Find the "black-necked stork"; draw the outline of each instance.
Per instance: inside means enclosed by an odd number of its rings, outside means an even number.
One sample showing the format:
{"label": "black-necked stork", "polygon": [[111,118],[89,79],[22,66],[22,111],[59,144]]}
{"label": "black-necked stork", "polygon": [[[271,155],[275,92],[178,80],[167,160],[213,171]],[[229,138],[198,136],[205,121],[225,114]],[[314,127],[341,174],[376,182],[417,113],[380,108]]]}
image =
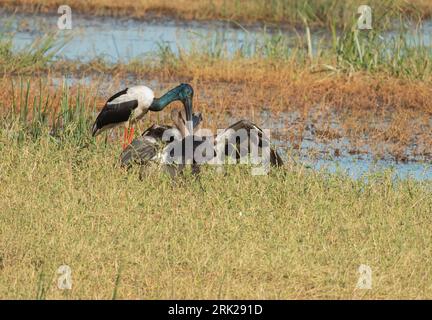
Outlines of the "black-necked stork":
{"label": "black-necked stork", "polygon": [[[174,101],[181,101],[185,108],[188,131],[192,133],[192,116],[193,88],[188,84],[183,83],[169,91],[159,98],[154,98],[154,92],[146,86],[136,86],[125,89],[110,97],[97,117],[92,129],[92,135],[96,136],[105,130],[122,125],[125,126],[125,143],[124,147],[131,142],[134,133],[133,124],[144,116],[149,110],[157,112],[162,110],[169,104]],[[132,126],[130,134],[129,127]]]}

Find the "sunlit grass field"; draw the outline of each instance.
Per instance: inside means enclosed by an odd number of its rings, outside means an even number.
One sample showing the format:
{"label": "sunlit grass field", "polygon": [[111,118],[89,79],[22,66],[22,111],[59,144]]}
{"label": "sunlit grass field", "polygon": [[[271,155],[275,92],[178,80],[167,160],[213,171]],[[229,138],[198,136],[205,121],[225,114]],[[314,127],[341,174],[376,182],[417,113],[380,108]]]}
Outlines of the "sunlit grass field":
{"label": "sunlit grass field", "polygon": [[[392,41],[383,41],[380,37],[388,26],[380,25],[368,34],[351,29],[356,1],[310,1],[299,7],[300,1],[250,1],[242,8],[243,1],[180,1],[125,1],[118,4],[108,0],[92,2],[75,2],[74,10],[92,12],[96,15],[133,16],[130,12],[148,13],[187,20],[227,19],[248,22],[284,23],[298,26],[304,31],[314,27],[324,27],[333,32],[323,47],[314,47],[304,34],[292,43],[280,33],[269,34],[257,47],[252,39],[233,55],[228,57],[222,41],[197,43],[190,51],[179,50],[179,55],[163,45],[152,56],[123,63],[110,64],[102,59],[86,62],[56,60],[55,55],[64,43],[51,33],[19,52],[13,50],[13,32],[0,34],[0,186],[0,298],[53,299],[237,299],[347,299],[432,298],[431,238],[432,180],[397,179],[392,171],[371,173],[357,180],[342,173],[333,174],[313,170],[289,159],[284,167],[272,170],[268,176],[252,176],[249,166],[227,166],[225,174],[217,173],[213,167],[206,167],[198,179],[188,174],[174,181],[158,171],[141,180],[137,168],[127,172],[118,165],[121,147],[115,137],[90,138],[90,126],[97,112],[109,96],[99,91],[98,83],[68,85],[63,79],[54,85],[53,77],[111,76],[109,92],[118,92],[119,81],[127,78],[131,85],[148,76],[167,86],[187,80],[195,88],[194,109],[204,114],[204,126],[214,128],[224,126],[227,118],[241,114],[261,125],[253,116],[265,107],[274,114],[299,113],[297,127],[287,127],[290,145],[300,144],[311,114],[327,123],[338,121],[341,133],[330,126],[318,127],[323,138],[341,136],[351,140],[356,153],[365,142],[371,146],[371,155],[379,157],[385,145],[396,161],[408,161],[403,154],[415,143],[418,154],[430,160],[432,79],[431,48],[419,42],[416,46],[409,45],[403,25]],[[391,3],[391,19],[429,17],[432,8],[427,0],[383,2],[376,13],[384,12]],[[59,5],[58,1],[0,1],[6,7],[27,11],[51,11]],[[356,288],[362,263],[372,268],[372,290]],[[71,267],[72,290],[58,289],[58,268],[63,265]],[[154,122],[162,122],[163,115],[149,115],[140,129]]]}
{"label": "sunlit grass field", "polygon": [[[2,129],[0,139],[0,271],[0,297],[5,298],[65,298],[104,299],[119,298],[341,298],[430,298],[432,294],[430,251],[432,232],[429,226],[432,209],[431,182],[394,181],[389,171],[356,181],[342,175],[317,173],[291,163],[267,176],[252,176],[248,168],[228,167],[225,176],[208,167],[198,181],[188,175],[173,183],[164,175],[155,174],[141,181],[136,172],[127,173],[118,167],[119,145],[100,143],[86,147],[65,143],[60,145],[47,136],[35,141],[11,142]],[[373,272],[373,290],[356,289],[359,264],[369,265]],[[66,264],[72,268],[72,290],[59,290],[57,268]]]}
{"label": "sunlit grass field", "polygon": [[[137,169],[128,172],[119,167],[120,143],[102,138],[95,141],[89,135],[91,100],[82,97],[71,101],[64,90],[56,116],[45,114],[36,101],[33,110],[17,100],[11,112],[3,116],[0,133],[0,298],[54,299],[197,298],[349,298],[430,298],[432,293],[432,284],[428,282],[431,271],[429,256],[432,233],[429,225],[432,208],[432,181],[396,180],[391,171],[372,174],[356,181],[345,175],[313,171],[290,160],[284,167],[272,170],[268,176],[252,176],[249,167],[228,166],[225,174],[219,174],[211,167],[204,168],[202,175],[197,179],[188,174],[174,181],[157,171],[141,180]],[[361,263],[372,267],[372,290],[365,290],[356,288]],[[58,268],[64,264],[71,268],[72,290],[58,289]]]}

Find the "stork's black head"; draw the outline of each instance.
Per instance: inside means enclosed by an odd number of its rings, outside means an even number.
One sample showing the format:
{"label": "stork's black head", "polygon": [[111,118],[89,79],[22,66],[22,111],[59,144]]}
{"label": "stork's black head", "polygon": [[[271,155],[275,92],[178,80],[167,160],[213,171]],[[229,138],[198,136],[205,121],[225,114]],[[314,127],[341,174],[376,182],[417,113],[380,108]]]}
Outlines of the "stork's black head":
{"label": "stork's black head", "polygon": [[183,103],[186,113],[186,118],[188,131],[192,134],[192,116],[193,110],[192,112],[193,94],[194,92],[192,86],[188,84],[183,83],[172,89],[159,98],[155,98],[149,108],[150,111],[155,111],[157,112],[162,110],[169,104],[174,101],[180,101]]}
{"label": "stork's black head", "polygon": [[179,97],[184,106],[186,113],[186,121],[187,121],[186,125],[190,134],[194,133],[193,132],[192,118],[193,110],[192,111],[193,96],[194,92],[192,86],[188,84],[184,83],[183,83],[179,85]]}
{"label": "stork's black head", "polygon": [[179,96],[181,101],[185,103],[186,99],[192,99],[194,94],[194,92],[192,86],[186,83],[183,83],[179,85]]}

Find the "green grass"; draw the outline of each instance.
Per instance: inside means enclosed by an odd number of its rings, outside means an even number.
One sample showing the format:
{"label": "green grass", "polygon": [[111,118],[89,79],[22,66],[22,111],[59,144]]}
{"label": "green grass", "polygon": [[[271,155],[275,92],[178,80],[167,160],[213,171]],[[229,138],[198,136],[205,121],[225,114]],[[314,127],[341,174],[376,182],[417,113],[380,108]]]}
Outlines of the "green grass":
{"label": "green grass", "polygon": [[[33,78],[25,79],[21,77],[10,79],[10,95],[8,98],[11,106],[2,103],[2,110],[3,132],[12,140],[21,143],[27,140],[37,141],[42,137],[48,136],[59,145],[67,141],[82,146],[87,145],[93,141],[89,135],[89,129],[92,122],[91,114],[95,109],[95,98],[90,96],[87,88],[82,89],[79,85],[74,88],[75,92],[71,95],[69,87],[63,82],[60,88],[54,91],[50,90],[50,86],[44,78],[38,78],[38,82]],[[35,89],[35,83],[37,83],[37,89]]]}
{"label": "green grass", "polygon": [[[266,176],[254,177],[247,168],[230,167],[226,176],[216,174],[212,168],[205,168],[199,182],[188,176],[173,183],[167,176],[156,173],[141,181],[136,171],[126,172],[118,166],[120,143],[95,141],[89,136],[95,101],[91,93],[79,88],[72,93],[66,85],[51,93],[43,82],[35,83],[24,80],[11,80],[12,101],[1,101],[0,148],[0,284],[0,298],[67,299],[89,298],[110,299],[141,298],[432,298],[430,253],[432,233],[430,226],[432,181],[394,180],[391,172],[378,173],[357,181],[340,174],[330,175],[290,164]],[[269,63],[290,61],[307,68],[321,64],[339,72],[386,72],[398,77],[430,79],[430,48],[419,46],[410,50],[403,35],[389,45],[378,38],[379,30],[364,35],[348,29],[340,36],[334,35],[331,47],[323,48],[310,59],[305,39],[293,47],[281,34],[270,36],[255,48],[252,38],[233,59],[263,59]],[[183,63],[201,61],[205,67],[218,60],[228,59],[219,40],[178,57],[161,45],[155,61],[134,61],[127,69],[142,72],[151,67],[180,71]],[[4,37],[0,40],[0,58],[4,73],[29,73],[57,68],[49,49],[53,40],[33,51],[13,53],[10,38]],[[368,264],[373,270],[373,290],[355,290],[359,264]],[[58,267],[65,264],[72,268],[72,291],[57,289]],[[106,64],[104,71],[116,67]]]}
{"label": "green grass", "polygon": [[[218,36],[213,39],[204,39],[196,43],[189,52],[179,46],[180,57],[176,56],[166,48],[157,52],[160,65],[173,66],[202,58],[203,62],[228,59],[260,59],[270,64],[281,62],[292,63],[303,68],[311,68],[323,67],[328,70],[349,74],[354,72],[381,73],[386,73],[392,76],[413,79],[427,79],[432,73],[431,59],[432,55],[432,47],[425,44],[420,29],[408,28],[406,18],[400,17],[397,22],[383,23],[374,26],[373,30],[357,30],[355,20],[342,29],[337,30],[334,24],[330,34],[312,43],[307,34],[311,32],[307,23],[303,25],[304,34],[296,37],[289,37],[282,31],[270,33],[264,28],[262,39],[257,39],[248,35],[238,46],[238,50],[233,54],[228,52],[223,36]],[[391,29],[390,24],[395,28],[391,36],[385,31]]]}
{"label": "green grass", "polygon": [[92,70],[99,72],[112,73],[118,70],[124,70],[131,74],[145,74],[150,70],[160,73],[176,74],[184,72],[192,65],[211,67],[215,63],[226,61],[245,63],[258,60],[262,63],[271,66],[279,64],[290,65],[299,70],[324,71],[350,75],[356,72],[364,72],[370,74],[385,74],[396,78],[422,80],[430,80],[432,73],[432,47],[424,43],[420,30],[407,29],[404,19],[400,19],[397,31],[391,36],[386,35],[385,28],[375,28],[370,31],[360,31],[353,28],[355,22],[349,27],[332,33],[312,43],[307,35],[309,28],[305,26],[306,34],[295,37],[289,37],[281,31],[271,33],[263,28],[261,40],[249,35],[242,42],[235,45],[238,49],[234,52],[229,52],[223,34],[218,34],[213,38],[204,36],[200,39],[192,41],[190,49],[185,49],[181,44],[177,45],[178,55],[166,44],[160,43],[156,51],[144,57],[135,58],[126,63],[110,63],[100,57],[84,65],[79,62],[73,62],[70,66],[71,71],[77,68]]}
{"label": "green grass", "polygon": [[[90,112],[69,114],[76,109],[76,96],[64,98],[68,91],[63,88],[62,117],[54,117],[63,123],[61,134],[52,137],[50,121],[43,125],[35,137],[25,124],[34,120],[17,120],[12,126],[10,118],[3,119],[0,129],[0,271],[0,298],[58,299],[197,298],[432,298],[432,283],[428,281],[432,268],[428,261],[431,248],[432,232],[429,225],[432,210],[431,181],[393,180],[391,172],[376,173],[358,181],[340,174],[331,175],[291,164],[266,176],[251,176],[249,168],[229,167],[226,175],[219,175],[211,168],[206,168],[198,182],[188,175],[174,183],[166,176],[156,173],[141,181],[136,171],[126,172],[118,166],[120,147],[119,143],[90,142],[89,126],[79,125],[84,117],[90,125]],[[373,270],[373,290],[355,290],[359,264],[368,264]],[[72,268],[72,290],[59,290],[57,268],[66,264]]]}
{"label": "green grass", "polygon": [[[380,1],[348,0],[344,1],[336,0],[274,0],[268,1],[262,0],[246,1],[237,0],[233,1],[225,1],[220,13],[213,13],[215,16],[219,14],[228,19],[244,21],[257,21],[271,23],[285,23],[296,26],[302,25],[305,18],[315,27],[330,27],[332,24],[342,28],[349,26],[352,19],[358,17],[357,10],[360,5],[369,5],[372,9],[374,20],[378,23],[385,23],[389,22],[400,14],[415,20],[420,17],[427,16],[426,10],[422,11],[415,1],[386,0]],[[249,15],[249,19],[241,18]]]}
{"label": "green grass", "polygon": [[13,15],[3,21],[0,34],[0,74],[24,74],[33,73],[39,71],[46,71],[46,69],[50,67],[55,57],[60,51],[72,38],[71,36],[61,37],[59,32],[48,32],[40,37],[36,37],[32,42],[18,50],[14,46],[13,40],[16,32],[13,23],[15,17]]}

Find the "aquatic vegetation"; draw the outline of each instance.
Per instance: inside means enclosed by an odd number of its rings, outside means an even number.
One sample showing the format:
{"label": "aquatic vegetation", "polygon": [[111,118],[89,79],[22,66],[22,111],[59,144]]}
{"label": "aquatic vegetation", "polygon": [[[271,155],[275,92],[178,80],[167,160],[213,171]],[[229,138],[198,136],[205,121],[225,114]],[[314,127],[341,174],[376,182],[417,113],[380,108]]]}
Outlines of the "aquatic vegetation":
{"label": "aquatic vegetation", "polygon": [[366,31],[360,31],[354,28],[355,21],[348,27],[323,36],[311,42],[308,33],[300,33],[295,38],[280,31],[276,32],[263,29],[259,38],[248,36],[240,40],[232,39],[228,48],[224,34],[217,33],[211,37],[197,37],[186,44],[177,43],[177,48],[160,41],[156,50],[145,55],[133,57],[128,60],[123,59],[111,61],[102,55],[89,60],[60,60],[56,54],[70,39],[52,34],[42,39],[36,39],[28,48],[14,49],[12,45],[13,33],[3,34],[1,41],[0,59],[2,63],[3,73],[14,73],[27,74],[36,71],[46,72],[51,70],[64,73],[72,72],[78,74],[93,72],[106,74],[127,73],[134,76],[143,75],[158,77],[183,77],[194,78],[199,73],[216,73],[222,68],[225,72],[218,72],[225,77],[215,75],[215,79],[229,81],[238,77],[237,70],[242,70],[239,74],[246,81],[257,78],[257,75],[274,75],[288,70],[292,73],[319,73],[323,75],[345,74],[349,76],[362,71],[372,75],[378,74],[396,78],[430,81],[432,72],[432,47],[423,41],[421,29],[407,28],[405,20],[401,19],[393,32],[386,32],[384,27]]}
{"label": "aquatic vegetation", "polygon": [[7,28],[3,28],[0,34],[0,74],[9,74],[13,73],[24,74],[43,70],[46,71],[51,65],[54,59],[54,57],[70,39],[69,37],[59,39],[55,33],[50,33],[34,40],[31,45],[20,50],[14,50],[13,43],[14,31],[7,31]]}
{"label": "aquatic vegetation", "polygon": [[27,140],[38,141],[43,137],[48,136],[60,145],[66,141],[73,142],[79,145],[83,146],[92,142],[89,129],[91,125],[91,115],[95,108],[95,97],[90,94],[87,88],[83,88],[79,85],[74,87],[72,96],[69,88],[64,82],[59,90],[54,89],[51,82],[46,79],[14,78],[12,79],[3,79],[3,83],[8,90],[4,90],[1,103],[2,107],[0,111],[3,125],[0,130],[12,140],[20,143]]}

